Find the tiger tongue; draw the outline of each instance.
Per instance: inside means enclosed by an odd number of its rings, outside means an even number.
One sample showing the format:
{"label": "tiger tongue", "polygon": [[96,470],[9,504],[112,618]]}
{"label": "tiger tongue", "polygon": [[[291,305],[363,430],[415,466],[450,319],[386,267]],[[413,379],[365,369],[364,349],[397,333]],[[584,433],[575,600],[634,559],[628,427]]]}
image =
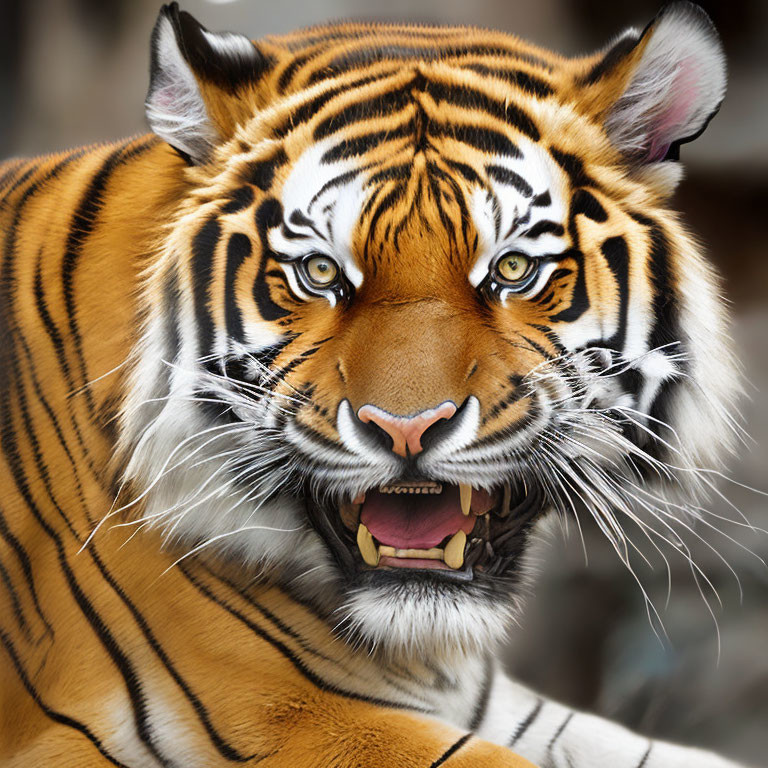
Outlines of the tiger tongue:
{"label": "tiger tongue", "polygon": [[447,486],[441,494],[383,494],[377,491],[368,491],[361,511],[360,522],[366,527],[379,543],[401,549],[428,549],[436,546],[447,537],[461,530],[469,534],[474,526],[476,518],[474,514],[462,515],[458,486]]}

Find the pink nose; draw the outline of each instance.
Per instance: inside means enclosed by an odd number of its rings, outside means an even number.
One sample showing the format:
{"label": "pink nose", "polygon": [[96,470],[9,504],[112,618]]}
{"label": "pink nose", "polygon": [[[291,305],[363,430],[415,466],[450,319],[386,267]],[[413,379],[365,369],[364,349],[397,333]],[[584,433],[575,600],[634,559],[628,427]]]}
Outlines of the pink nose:
{"label": "pink nose", "polygon": [[405,457],[409,454],[413,455],[422,451],[421,438],[427,429],[441,419],[450,419],[458,410],[452,401],[445,401],[436,407],[422,411],[413,416],[407,417],[393,415],[371,404],[366,404],[359,409],[357,415],[362,422],[372,422],[389,435],[393,441],[392,450],[399,455]]}

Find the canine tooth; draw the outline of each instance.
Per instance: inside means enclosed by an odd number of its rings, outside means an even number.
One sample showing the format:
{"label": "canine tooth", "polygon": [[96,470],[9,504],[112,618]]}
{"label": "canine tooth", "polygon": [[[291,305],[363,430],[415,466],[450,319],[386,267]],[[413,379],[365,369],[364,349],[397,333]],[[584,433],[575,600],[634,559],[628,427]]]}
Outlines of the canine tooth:
{"label": "canine tooth", "polygon": [[459,484],[461,508],[463,515],[468,516],[470,512],[472,496],[472,487],[467,484]]}
{"label": "canine tooth", "polygon": [[371,534],[365,525],[361,523],[358,528],[357,537],[357,541],[358,547],[365,563],[373,567],[378,565],[380,554]]}
{"label": "canine tooth", "polygon": [[467,538],[465,532],[460,530],[452,537],[446,546],[444,552],[444,562],[450,567],[454,569],[458,569],[462,567],[464,560],[464,551]]}

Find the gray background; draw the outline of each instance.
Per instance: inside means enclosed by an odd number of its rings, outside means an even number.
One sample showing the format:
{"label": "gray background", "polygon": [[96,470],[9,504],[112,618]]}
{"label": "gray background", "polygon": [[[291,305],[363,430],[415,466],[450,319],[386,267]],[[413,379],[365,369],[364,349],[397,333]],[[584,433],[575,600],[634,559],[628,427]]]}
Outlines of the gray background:
{"label": "gray background", "polygon": [[[673,559],[672,597],[666,611],[666,573],[659,558],[639,572],[643,583],[662,615],[670,639],[660,642],[649,625],[640,591],[598,533],[585,529],[588,567],[576,531],[564,537],[556,528],[537,554],[542,566],[520,627],[511,628],[506,661],[518,676],[554,698],[619,719],[648,734],[710,746],[755,765],[768,766],[768,570],[756,557],[713,531],[700,530],[740,575],[744,599],[727,567],[704,545],[696,555],[718,591],[723,607],[709,594],[721,638],[720,654],[716,626],[684,561]],[[744,404],[745,422],[756,443],[740,450],[730,467],[737,481],[765,489],[768,448],[768,256],[765,245],[768,204],[768,1],[703,2],[721,31],[730,63],[730,88],[723,108],[702,138],[682,150],[688,176],[674,201],[724,274],[735,317],[734,334],[742,353],[751,398]],[[142,104],[147,84],[149,35],[160,3],[153,0],[0,0],[0,155],[33,154],[145,132]],[[181,4],[212,29],[232,29],[256,37],[330,19],[347,17],[475,24],[507,30],[569,55],[595,50],[629,23],[643,27],[658,9],[658,2],[615,3],[602,0],[386,0],[242,0],[231,2],[187,0]],[[728,482],[721,489],[755,526],[768,527],[767,499]],[[768,534],[723,524],[739,543],[768,560]],[[735,517],[733,510],[717,499],[709,506],[715,513]]]}

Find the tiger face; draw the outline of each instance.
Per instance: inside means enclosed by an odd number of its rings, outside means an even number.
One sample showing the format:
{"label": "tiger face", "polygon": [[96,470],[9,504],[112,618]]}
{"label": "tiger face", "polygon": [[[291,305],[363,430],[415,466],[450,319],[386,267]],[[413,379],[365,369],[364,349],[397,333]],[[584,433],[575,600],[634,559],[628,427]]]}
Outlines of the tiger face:
{"label": "tiger face", "polygon": [[[722,100],[726,80],[719,42],[704,13],[689,4],[671,5],[640,34],[630,30],[597,56],[567,61],[504,34],[464,28],[341,24],[254,43],[239,35],[210,33],[174,5],[163,8],[153,36],[152,80],[146,106],[150,124],[187,162],[188,195],[161,240],[143,292],[144,321],[122,410],[121,454],[141,523],[161,527],[183,552],[227,557],[316,605],[342,634],[390,651],[481,649],[500,638],[519,598],[529,538],[546,513],[593,516],[623,559],[627,557],[627,523],[660,535],[683,526],[700,466],[711,466],[729,441],[728,409],[737,388],[725,340],[724,314],[712,273],[665,202],[679,176],[678,147],[701,131]],[[684,489],[687,501],[672,501],[657,485]]]}

